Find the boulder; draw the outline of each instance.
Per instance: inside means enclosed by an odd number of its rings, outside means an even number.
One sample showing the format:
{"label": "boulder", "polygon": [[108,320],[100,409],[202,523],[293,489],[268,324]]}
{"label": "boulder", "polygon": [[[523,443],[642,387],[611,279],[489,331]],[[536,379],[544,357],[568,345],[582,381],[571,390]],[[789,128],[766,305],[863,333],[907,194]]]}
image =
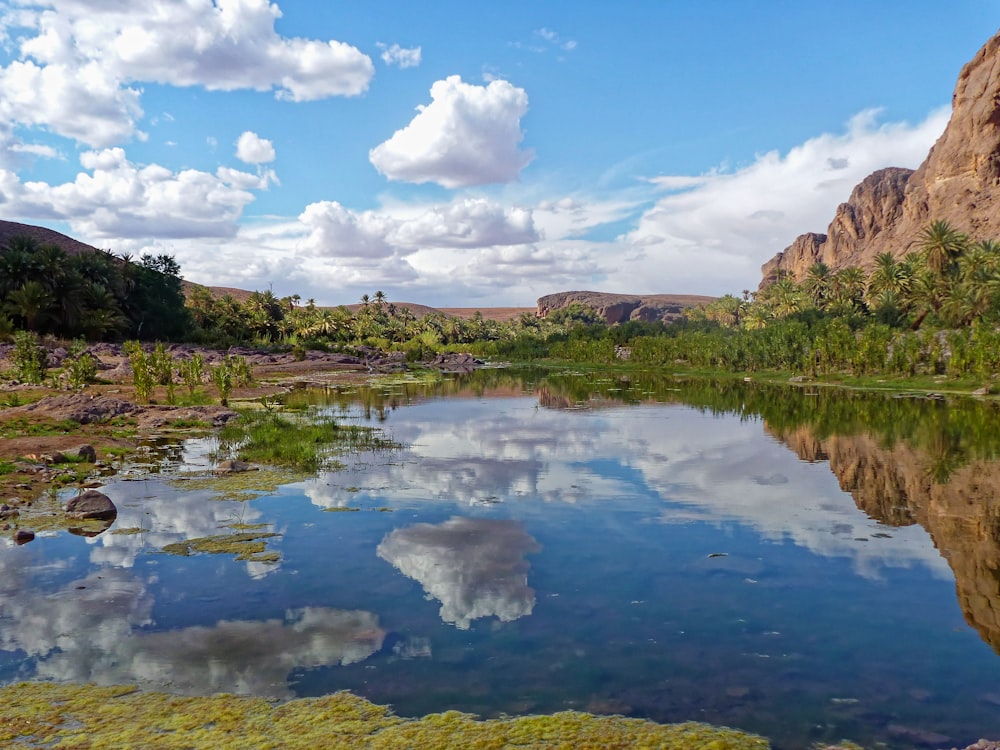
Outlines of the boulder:
{"label": "boulder", "polygon": [[227,459],[219,462],[214,471],[217,474],[226,474],[239,473],[253,471],[258,471],[260,468],[244,461],[236,459]]}
{"label": "boulder", "polygon": [[20,530],[15,531],[12,537],[14,542],[19,545],[22,545],[32,541],[35,539],[35,532],[28,530]]}
{"label": "boulder", "polygon": [[108,520],[117,517],[117,509],[108,496],[96,490],[88,490],[73,498],[68,502],[65,510],[67,517],[80,520],[87,519]]}

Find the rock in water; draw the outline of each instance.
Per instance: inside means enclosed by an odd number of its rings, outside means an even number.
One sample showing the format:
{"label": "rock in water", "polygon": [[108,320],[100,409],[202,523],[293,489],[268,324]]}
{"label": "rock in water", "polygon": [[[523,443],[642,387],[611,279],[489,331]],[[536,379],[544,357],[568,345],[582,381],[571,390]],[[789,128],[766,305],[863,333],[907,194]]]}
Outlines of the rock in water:
{"label": "rock in water", "polygon": [[65,510],[67,517],[77,519],[88,519],[107,520],[114,519],[117,515],[117,508],[107,495],[95,490],[89,490],[73,498],[68,502]]}
{"label": "rock in water", "polygon": [[260,468],[244,461],[236,459],[227,459],[220,461],[214,471],[218,474],[224,474],[239,473],[259,470]]}
{"label": "rock in water", "polygon": [[32,541],[35,539],[35,532],[28,530],[17,530],[13,535],[14,542],[18,545],[22,545]]}

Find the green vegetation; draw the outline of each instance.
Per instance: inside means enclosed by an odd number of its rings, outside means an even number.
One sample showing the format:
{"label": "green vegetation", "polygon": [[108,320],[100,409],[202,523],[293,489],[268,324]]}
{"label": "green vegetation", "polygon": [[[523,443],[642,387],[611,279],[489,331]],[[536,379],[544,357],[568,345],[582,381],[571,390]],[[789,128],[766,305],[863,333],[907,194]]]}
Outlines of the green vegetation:
{"label": "green vegetation", "polygon": [[11,356],[15,377],[22,382],[37,384],[42,383],[48,365],[47,354],[44,348],[39,346],[37,336],[31,331],[18,331],[14,336],[14,349]]}
{"label": "green vegetation", "polygon": [[185,697],[140,691],[129,686],[62,685],[38,682],[7,686],[0,691],[0,742],[31,747],[148,748],[214,748],[218,750],[262,750],[266,748],[420,748],[428,750],[463,747],[487,750],[514,747],[553,748],[662,748],[666,750],[766,750],[770,744],[759,736],[697,723],[662,725],[644,720],[567,711],[551,715],[482,720],[454,711],[413,719],[397,717],[389,710],[345,691],[319,698],[298,699],[279,705],[257,698],[220,695],[209,697]]}
{"label": "green vegetation", "polygon": [[234,554],[236,560],[269,563],[277,562],[280,558],[276,553],[266,551],[266,539],[281,536],[274,532],[249,531],[241,533],[233,533],[214,536],[194,538],[166,545],[162,549],[163,553],[185,556],[196,554]]}
{"label": "green vegetation", "polygon": [[68,338],[82,336],[92,340],[130,336],[147,340],[176,340],[185,338],[192,333],[191,317],[185,306],[178,265],[169,255],[144,256],[138,262],[103,251],[68,254],[54,244],[41,244],[29,237],[13,237],[0,252],[0,332],[20,329],[39,334],[54,334]]}
{"label": "green vegetation", "polygon": [[312,473],[323,468],[332,468],[335,455],[347,452],[392,450],[398,445],[373,428],[354,425],[342,425],[331,417],[311,414],[304,417],[263,410],[248,410],[241,413],[240,419],[229,423],[219,433],[219,455],[235,457],[245,461],[288,467]]}

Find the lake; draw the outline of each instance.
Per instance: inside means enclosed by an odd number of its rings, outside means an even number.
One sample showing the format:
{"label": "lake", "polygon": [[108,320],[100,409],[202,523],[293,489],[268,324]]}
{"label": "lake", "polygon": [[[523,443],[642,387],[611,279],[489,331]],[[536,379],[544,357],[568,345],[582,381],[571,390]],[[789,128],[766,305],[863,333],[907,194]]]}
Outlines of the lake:
{"label": "lake", "polygon": [[[126,466],[103,489],[120,509],[113,527],[94,537],[44,531],[32,544],[0,548],[0,679],[137,684],[184,694],[236,692],[281,700],[347,689],[410,716],[452,708],[489,716],[575,709],[672,721],[704,720],[766,735],[778,749],[843,739],[891,748],[963,746],[981,737],[1000,738],[1000,411],[995,403],[656,376],[500,369],[437,378],[389,380],[370,387],[323,386],[293,390],[286,401],[382,429],[402,448],[343,457],[344,469],[301,477],[269,471],[211,479],[213,439],[151,443],[144,461]],[[237,544],[216,554],[192,541],[223,535]]]}

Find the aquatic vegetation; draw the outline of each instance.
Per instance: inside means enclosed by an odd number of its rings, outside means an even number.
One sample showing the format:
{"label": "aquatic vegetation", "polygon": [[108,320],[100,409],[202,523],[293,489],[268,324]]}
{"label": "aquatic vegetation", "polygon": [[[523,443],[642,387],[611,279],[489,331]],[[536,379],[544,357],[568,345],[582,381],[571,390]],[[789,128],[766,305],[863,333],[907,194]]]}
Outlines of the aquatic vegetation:
{"label": "aquatic vegetation", "polygon": [[319,698],[299,699],[277,706],[261,699],[226,695],[207,697],[181,697],[158,693],[143,693],[130,686],[61,685],[49,683],[24,683],[0,689],[0,741],[23,747],[95,748],[141,747],[168,750],[184,748],[213,748],[219,750],[254,750],[268,748],[387,748],[417,747],[428,750],[459,747],[492,748],[523,747],[546,748],[663,748],[667,750],[766,750],[771,746],[763,737],[697,723],[662,725],[645,720],[602,716],[569,711],[550,715],[484,720],[453,711],[412,719],[395,716],[391,711],[345,691]]}
{"label": "aquatic vegetation", "polygon": [[213,476],[195,475],[181,476],[168,482],[174,487],[185,492],[196,491],[212,491],[214,500],[226,500],[247,501],[264,494],[275,493],[279,487],[289,484],[306,480],[314,475],[308,472],[285,469],[263,469],[259,471],[235,473]]}
{"label": "aquatic vegetation", "polygon": [[135,535],[144,533],[148,533],[152,530],[146,528],[138,527],[130,527],[126,528],[115,529],[111,533],[114,535]]}
{"label": "aquatic vegetation", "polygon": [[234,554],[237,560],[271,563],[276,562],[281,558],[275,553],[265,553],[267,543],[263,540],[281,535],[275,532],[246,532],[194,538],[169,544],[162,548],[163,553],[185,556],[201,553],[210,554]]}
{"label": "aquatic vegetation", "polygon": [[379,431],[368,427],[341,424],[329,416],[309,415],[302,417],[292,417],[272,411],[243,411],[240,418],[223,428],[219,434],[220,454],[251,462],[290,467],[312,472],[331,467],[335,453],[390,450],[399,446]]}

